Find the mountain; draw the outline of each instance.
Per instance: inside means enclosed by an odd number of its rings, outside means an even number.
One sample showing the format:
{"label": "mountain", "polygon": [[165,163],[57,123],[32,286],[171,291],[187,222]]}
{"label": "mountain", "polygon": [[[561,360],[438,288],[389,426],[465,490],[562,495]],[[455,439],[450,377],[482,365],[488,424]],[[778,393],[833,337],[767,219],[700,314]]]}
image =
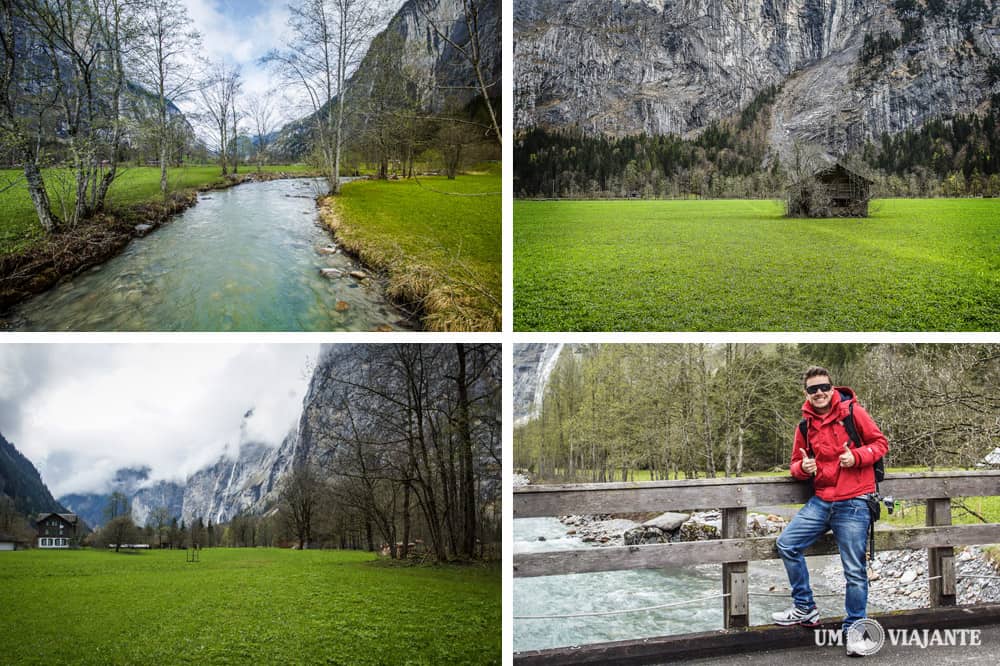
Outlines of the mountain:
{"label": "mountain", "polygon": [[19,452],[17,448],[0,434],[0,494],[13,498],[16,511],[29,516],[41,512],[51,511],[64,513],[68,510],[53,498],[33,464]]}
{"label": "mountain", "polygon": [[182,518],[189,524],[200,516],[206,523],[210,520],[216,523],[227,522],[235,515],[244,511],[254,512],[265,498],[275,491],[280,478],[290,467],[289,451],[293,449],[296,433],[292,431],[278,449],[254,442],[243,443],[234,459],[223,455],[212,465],[200,470],[188,478],[184,489]]}
{"label": "mountain", "polygon": [[814,143],[838,155],[883,136],[919,127],[931,119],[979,110],[1000,88],[1000,21],[998,0],[766,0],[751,2],[724,0],[521,0],[514,9],[515,128],[575,129],[585,133],[618,136],[641,133],[695,135],[713,121],[736,115],[772,85],[778,90],[770,111],[768,140],[779,156],[787,157],[795,140]]}
{"label": "mountain", "polygon": [[[345,86],[345,106],[350,105],[352,100],[367,94],[371,88],[379,55],[377,45],[399,38],[392,51],[402,54],[405,68],[418,72],[435,83],[430,99],[424,100],[428,111],[439,112],[448,104],[465,108],[478,97],[478,85],[474,70],[463,55],[436,34],[428,19],[448,35],[453,42],[463,44],[469,34],[464,18],[462,0],[407,0],[389,22],[385,30],[373,39],[373,44]],[[499,99],[501,94],[501,16],[499,0],[477,0],[479,32],[482,49],[481,59],[483,75],[487,82],[496,82],[490,88],[490,98]],[[298,159],[309,151],[315,113],[282,127],[268,149],[275,156],[284,159]],[[317,113],[326,114],[325,106]]]}
{"label": "mountain", "polygon": [[184,486],[173,482],[165,481],[149,482],[151,468],[144,466],[132,468],[120,468],[103,493],[70,494],[60,497],[59,501],[83,518],[89,526],[98,527],[106,522],[105,512],[113,492],[121,492],[128,498],[132,509],[132,517],[137,525],[145,525],[153,510],[160,507],[166,507],[172,516],[180,516],[182,509]]}
{"label": "mountain", "polygon": [[328,379],[336,372],[342,373],[355,357],[355,346],[342,344],[325,348],[317,361],[303,404],[303,409],[296,427],[285,438],[279,447],[275,448],[252,442],[242,444],[235,455],[223,455],[219,460],[188,478],[184,491],[183,518],[189,523],[199,517],[217,523],[226,522],[239,512],[261,513],[276,501],[282,478],[295,466],[310,463],[328,463],[334,447],[328,439],[330,420],[335,415],[333,385]]}
{"label": "mountain", "polygon": [[527,343],[514,345],[513,352],[514,371],[513,376],[513,408],[515,425],[522,423],[535,417],[540,409],[546,383],[562,352],[564,344]]}

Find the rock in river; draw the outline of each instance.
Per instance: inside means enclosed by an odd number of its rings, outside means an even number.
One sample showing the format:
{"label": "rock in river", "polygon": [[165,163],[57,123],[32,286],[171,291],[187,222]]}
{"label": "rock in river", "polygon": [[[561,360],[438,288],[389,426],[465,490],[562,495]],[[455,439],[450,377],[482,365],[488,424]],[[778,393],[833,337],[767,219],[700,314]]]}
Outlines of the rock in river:
{"label": "rock in river", "polygon": [[146,235],[150,231],[154,228],[154,224],[139,224],[134,227],[135,232],[138,237],[142,237]]}

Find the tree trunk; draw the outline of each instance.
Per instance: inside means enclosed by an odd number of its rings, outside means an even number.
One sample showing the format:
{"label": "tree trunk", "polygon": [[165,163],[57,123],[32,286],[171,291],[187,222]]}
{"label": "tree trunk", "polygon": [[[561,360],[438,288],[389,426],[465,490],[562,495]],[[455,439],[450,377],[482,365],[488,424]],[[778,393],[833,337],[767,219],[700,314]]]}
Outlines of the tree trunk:
{"label": "tree trunk", "polygon": [[58,224],[51,211],[51,207],[46,188],[39,169],[34,157],[29,155],[28,151],[24,151],[24,172],[30,196],[40,223],[47,233],[53,233],[56,229]]}

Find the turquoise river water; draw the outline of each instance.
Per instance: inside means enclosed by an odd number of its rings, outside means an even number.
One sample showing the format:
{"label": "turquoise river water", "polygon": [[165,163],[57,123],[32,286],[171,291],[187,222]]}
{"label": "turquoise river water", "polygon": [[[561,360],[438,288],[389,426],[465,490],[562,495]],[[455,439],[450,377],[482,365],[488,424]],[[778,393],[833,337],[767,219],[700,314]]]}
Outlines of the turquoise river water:
{"label": "turquoise river water", "polygon": [[326,267],[347,272],[361,268],[341,252],[326,255],[319,251],[335,245],[331,233],[320,225],[314,201],[322,182],[310,178],[246,184],[200,195],[198,203],[143,239],[133,240],[121,255],[18,306],[7,315],[7,327],[19,330],[81,331],[366,331],[379,328],[408,329],[414,326],[387,301],[378,282],[347,277],[327,278],[319,272]]}

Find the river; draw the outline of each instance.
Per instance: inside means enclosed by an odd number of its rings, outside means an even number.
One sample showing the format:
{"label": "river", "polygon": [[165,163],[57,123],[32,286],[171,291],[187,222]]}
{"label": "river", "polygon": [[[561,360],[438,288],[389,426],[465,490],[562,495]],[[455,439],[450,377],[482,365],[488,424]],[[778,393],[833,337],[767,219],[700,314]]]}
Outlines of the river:
{"label": "river", "polygon": [[[632,613],[578,618],[517,619],[522,616],[546,616],[604,612],[661,605],[721,594],[721,565],[708,564],[655,570],[619,571],[513,579],[513,647],[515,652],[721,629],[723,625],[722,599],[718,598],[672,608]],[[771,613],[790,607],[790,594],[784,568],[779,560],[750,563],[751,624],[772,624]],[[531,518],[513,520],[513,553],[522,553],[595,547],[566,534],[568,528],[555,518]],[[842,580],[839,556],[808,557],[814,594],[834,593],[827,580]],[[843,615],[843,596],[816,597],[823,616]]]}
{"label": "river", "polygon": [[328,256],[319,250],[334,245],[330,232],[319,224],[314,198],[321,192],[321,179],[292,179],[247,184],[199,195],[198,203],[146,237],[132,241],[122,254],[15,307],[8,315],[8,326],[20,330],[74,331],[360,331],[413,328],[402,314],[388,302],[379,285],[370,279],[363,283],[351,277],[326,278],[319,269],[359,270],[357,263],[340,252]]}

